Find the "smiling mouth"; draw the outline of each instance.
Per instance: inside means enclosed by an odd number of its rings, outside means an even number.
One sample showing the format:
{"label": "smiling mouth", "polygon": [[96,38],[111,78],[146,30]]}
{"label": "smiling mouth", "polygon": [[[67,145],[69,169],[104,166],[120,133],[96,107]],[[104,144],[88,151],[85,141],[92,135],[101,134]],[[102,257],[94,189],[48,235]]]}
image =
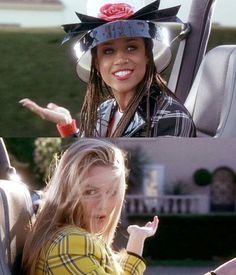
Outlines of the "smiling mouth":
{"label": "smiling mouth", "polygon": [[134,70],[122,70],[118,71],[112,74],[116,77],[116,78],[121,79],[121,80],[129,78],[133,71]]}

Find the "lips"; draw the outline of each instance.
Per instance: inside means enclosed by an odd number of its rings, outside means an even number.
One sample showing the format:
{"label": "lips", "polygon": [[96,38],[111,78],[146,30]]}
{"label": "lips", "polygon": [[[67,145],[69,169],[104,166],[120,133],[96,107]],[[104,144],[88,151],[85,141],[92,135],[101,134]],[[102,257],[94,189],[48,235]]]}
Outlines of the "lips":
{"label": "lips", "polygon": [[98,215],[100,216],[96,216],[96,219],[99,221],[104,221],[106,219],[106,215]]}
{"label": "lips", "polygon": [[119,80],[125,80],[129,78],[130,78],[131,74],[132,76],[133,70],[127,69],[122,69],[124,70],[120,70],[113,73],[114,76]]}

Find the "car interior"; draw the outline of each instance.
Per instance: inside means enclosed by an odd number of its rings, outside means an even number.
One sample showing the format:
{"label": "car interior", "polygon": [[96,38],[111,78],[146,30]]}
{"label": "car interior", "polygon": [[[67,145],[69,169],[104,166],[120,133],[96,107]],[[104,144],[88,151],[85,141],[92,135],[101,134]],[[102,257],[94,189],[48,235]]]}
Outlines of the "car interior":
{"label": "car interior", "polygon": [[236,132],[235,127],[232,127],[236,117],[235,103],[236,97],[235,85],[236,75],[236,45],[225,45],[221,46],[218,46],[207,53],[202,62],[185,103],[186,108],[188,109],[194,120],[197,130],[197,136],[212,137],[231,137],[236,136]]}
{"label": "car interior", "polygon": [[0,168],[1,172],[0,183],[0,274],[20,274],[22,253],[24,244],[31,222],[34,216],[33,206],[29,189],[24,183],[18,181],[10,180],[10,175],[16,173],[10,163],[3,139],[0,139]]}

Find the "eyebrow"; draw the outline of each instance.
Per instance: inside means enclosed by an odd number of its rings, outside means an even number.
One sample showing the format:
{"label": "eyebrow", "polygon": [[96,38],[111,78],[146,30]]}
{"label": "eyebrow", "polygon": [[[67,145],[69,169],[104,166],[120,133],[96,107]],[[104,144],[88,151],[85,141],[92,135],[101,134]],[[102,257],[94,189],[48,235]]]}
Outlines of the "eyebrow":
{"label": "eyebrow", "polygon": [[86,188],[93,188],[100,189],[95,185],[89,184],[84,187]]}

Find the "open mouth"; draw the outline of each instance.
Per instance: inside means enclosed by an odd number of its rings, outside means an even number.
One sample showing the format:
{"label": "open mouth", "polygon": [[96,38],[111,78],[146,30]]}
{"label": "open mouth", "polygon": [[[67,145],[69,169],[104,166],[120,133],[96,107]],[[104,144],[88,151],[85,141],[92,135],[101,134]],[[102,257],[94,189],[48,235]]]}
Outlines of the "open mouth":
{"label": "open mouth", "polygon": [[127,69],[123,70],[120,70],[112,74],[117,78],[117,79],[122,80],[128,79],[132,74],[133,72],[133,70]]}
{"label": "open mouth", "polygon": [[96,216],[96,218],[98,221],[102,221],[106,219],[106,216],[104,215],[98,215],[100,216]]}

